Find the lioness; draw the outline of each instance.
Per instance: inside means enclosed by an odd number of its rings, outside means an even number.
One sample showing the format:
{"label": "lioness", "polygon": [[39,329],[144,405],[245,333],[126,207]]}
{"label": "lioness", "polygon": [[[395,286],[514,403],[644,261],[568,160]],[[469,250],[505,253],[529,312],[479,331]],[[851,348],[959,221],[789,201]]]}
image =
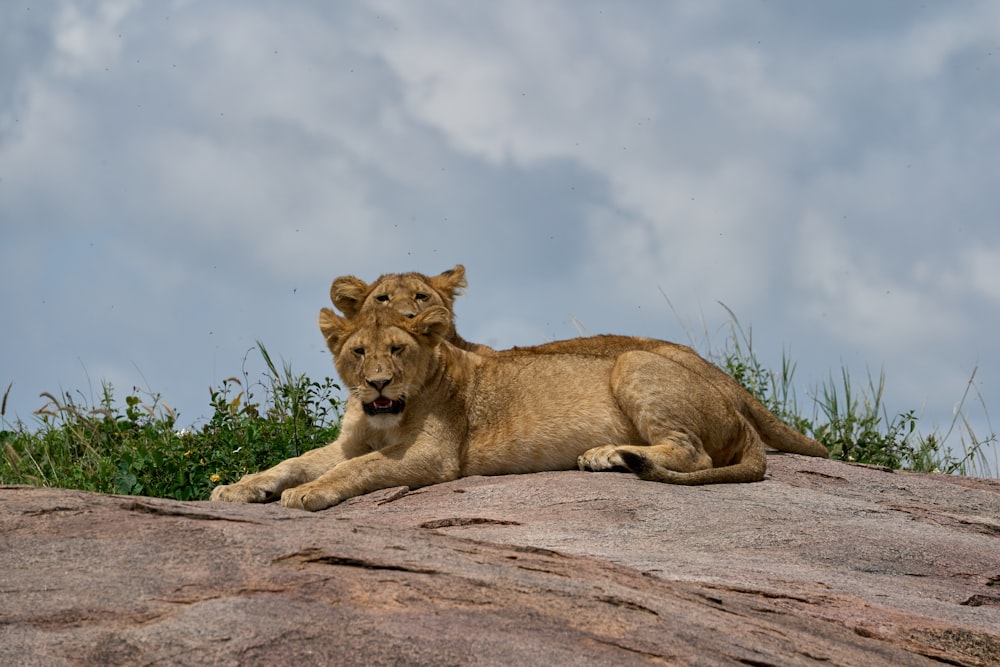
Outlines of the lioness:
{"label": "lioness", "polygon": [[[648,338],[611,335],[602,335],[558,341],[530,347],[518,347],[496,353],[502,355],[522,353],[532,354],[572,353],[616,357],[624,352],[641,350],[666,354],[676,360],[684,359],[693,368],[711,368],[707,379],[717,384],[745,413],[756,415],[755,424],[766,446],[782,451],[823,458],[830,456],[824,446],[789,427],[775,417],[725,373],[705,361],[691,347]],[[429,277],[419,273],[384,274],[370,285],[352,275],[335,278],[331,287],[331,301],[348,318],[356,317],[361,310],[382,306],[389,306],[410,317],[433,305],[443,306],[453,312],[454,300],[467,285],[464,266],[460,264],[436,276]],[[453,323],[444,338],[460,348],[486,354],[495,353],[492,348],[467,341],[460,337]]]}
{"label": "lioness", "polygon": [[654,351],[627,351],[616,356],[520,353],[482,355],[460,349],[445,340],[453,324],[449,309],[433,305],[409,319],[391,308],[362,309],[354,318],[341,317],[324,307],[318,320],[339,374],[350,393],[337,441],[212,491],[212,500],[263,502],[279,498],[283,506],[313,510],[326,508],[358,495],[393,486],[419,487],[473,475],[494,475],[570,469],[632,471],[642,479],[681,484],[751,482],[763,479],[767,462],[757,426],[762,415],[747,407],[732,384],[720,381],[723,372],[701,358],[682,353],[669,344]]}

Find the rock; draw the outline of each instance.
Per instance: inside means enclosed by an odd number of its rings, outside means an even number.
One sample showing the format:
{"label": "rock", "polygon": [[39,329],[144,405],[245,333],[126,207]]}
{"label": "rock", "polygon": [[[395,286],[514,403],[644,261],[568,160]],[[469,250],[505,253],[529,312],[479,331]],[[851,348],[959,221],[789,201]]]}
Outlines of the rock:
{"label": "rock", "polygon": [[766,481],[754,484],[682,487],[640,481],[628,474],[567,472],[471,478],[413,491],[389,488],[314,514],[268,505],[241,505],[101,495],[47,488],[0,486],[0,664],[21,665],[354,665],[689,664],[734,665],[1000,665],[1000,481],[891,471],[825,460],[773,454]]}

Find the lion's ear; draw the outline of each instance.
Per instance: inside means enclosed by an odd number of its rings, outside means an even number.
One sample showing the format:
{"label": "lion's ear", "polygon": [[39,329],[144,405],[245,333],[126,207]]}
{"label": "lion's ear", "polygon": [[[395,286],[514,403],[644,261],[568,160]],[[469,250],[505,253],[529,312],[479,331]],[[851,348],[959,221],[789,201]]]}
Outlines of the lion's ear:
{"label": "lion's ear", "polygon": [[452,325],[452,312],[443,306],[431,306],[411,319],[406,320],[407,326],[412,333],[418,336],[425,336],[431,339],[435,343],[448,333]]}
{"label": "lion's ear", "polygon": [[330,291],[330,297],[334,306],[348,318],[353,319],[360,311],[370,289],[367,283],[353,276],[342,276],[333,281]]}
{"label": "lion's ear", "polygon": [[320,312],[318,321],[320,329],[332,354],[336,357],[340,349],[349,332],[350,326],[350,319],[338,316],[335,312],[328,308],[322,308]]}
{"label": "lion's ear", "polygon": [[462,293],[462,290],[468,285],[465,276],[465,267],[459,263],[455,267],[429,279],[431,285],[451,307],[455,297]]}

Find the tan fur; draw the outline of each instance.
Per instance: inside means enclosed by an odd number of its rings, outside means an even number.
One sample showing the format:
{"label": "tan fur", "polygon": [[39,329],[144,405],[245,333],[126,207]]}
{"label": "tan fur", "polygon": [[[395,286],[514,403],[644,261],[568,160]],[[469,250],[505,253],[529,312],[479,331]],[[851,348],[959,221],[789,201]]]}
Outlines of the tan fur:
{"label": "tan fur", "polygon": [[[464,266],[460,264],[436,276],[431,277],[415,272],[387,274],[381,276],[371,285],[354,276],[343,276],[335,279],[331,285],[330,296],[335,307],[348,318],[353,318],[364,309],[382,306],[388,306],[407,316],[412,317],[430,306],[444,306],[454,315],[454,300],[467,285]],[[461,338],[452,323],[446,336],[450,342],[463,349],[485,353],[493,351],[487,346],[468,342]]]}
{"label": "tan fur", "polygon": [[[541,354],[568,353],[615,357],[625,352],[642,350],[657,353],[693,368],[704,369],[706,380],[717,384],[719,389],[757,429],[766,446],[782,451],[817,457],[829,457],[828,450],[823,445],[791,428],[779,420],[728,375],[713,365],[707,363],[692,349],[685,346],[649,338],[604,335],[553,342],[538,346],[513,348],[498,354]],[[348,318],[353,318],[364,308],[387,304],[407,316],[412,316],[433,305],[443,306],[453,312],[454,299],[467,285],[464,266],[459,265],[432,278],[417,273],[385,274],[370,285],[352,276],[341,277],[333,281],[331,297],[337,308]],[[444,337],[457,346],[484,354],[493,353],[492,348],[467,341],[459,337],[453,323]]]}
{"label": "tan fur", "polygon": [[[327,508],[353,496],[392,486],[420,487],[471,475],[492,475],[569,469],[633,471],[643,479],[682,484],[751,482],[763,479],[766,465],[764,447],[754,423],[726,384],[718,381],[720,370],[680,346],[662,344],[653,350],[630,350],[615,355],[523,352],[483,355],[459,349],[445,340],[452,323],[449,309],[435,305],[409,319],[390,308],[363,309],[352,318],[341,317],[323,308],[319,323],[342,380],[351,390],[339,437],[334,443],[212,491],[212,500],[257,502],[280,499],[282,505],[311,510]],[[404,405],[397,414],[370,414],[366,408],[383,403],[396,406]]]}
{"label": "tan fur", "polygon": [[592,337],[563,340],[532,347],[519,347],[504,351],[499,354],[557,354],[561,353],[592,354],[603,356],[616,356],[629,351],[647,351],[666,357],[698,374],[704,382],[715,386],[717,392],[733,404],[744,417],[748,419],[758,432],[765,445],[781,451],[816,457],[829,458],[829,453],[825,446],[795,430],[777,418],[727,373],[705,360],[692,348],[678,344],[649,338],[612,335],[601,335]]}

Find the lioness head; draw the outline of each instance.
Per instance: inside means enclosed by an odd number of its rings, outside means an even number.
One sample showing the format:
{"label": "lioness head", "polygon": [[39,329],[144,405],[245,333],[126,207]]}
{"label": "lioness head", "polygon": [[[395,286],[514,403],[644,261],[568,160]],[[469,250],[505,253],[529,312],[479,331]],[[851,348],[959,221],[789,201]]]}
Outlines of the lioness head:
{"label": "lioness head", "polygon": [[407,317],[390,308],[374,308],[360,311],[354,318],[342,317],[325,307],[319,314],[319,326],[334,357],[334,362],[342,380],[354,396],[359,399],[366,413],[382,426],[392,426],[403,412],[408,398],[423,385],[435,357],[434,349],[448,332],[452,322],[450,310],[441,306],[433,306],[411,317]]}
{"label": "lioness head", "polygon": [[334,306],[350,319],[365,309],[378,306],[388,306],[409,317],[413,316],[432,306],[442,306],[453,312],[454,300],[467,285],[464,266],[460,265],[433,277],[414,272],[382,275],[371,285],[356,277],[346,276],[336,278],[331,285],[330,295]]}

